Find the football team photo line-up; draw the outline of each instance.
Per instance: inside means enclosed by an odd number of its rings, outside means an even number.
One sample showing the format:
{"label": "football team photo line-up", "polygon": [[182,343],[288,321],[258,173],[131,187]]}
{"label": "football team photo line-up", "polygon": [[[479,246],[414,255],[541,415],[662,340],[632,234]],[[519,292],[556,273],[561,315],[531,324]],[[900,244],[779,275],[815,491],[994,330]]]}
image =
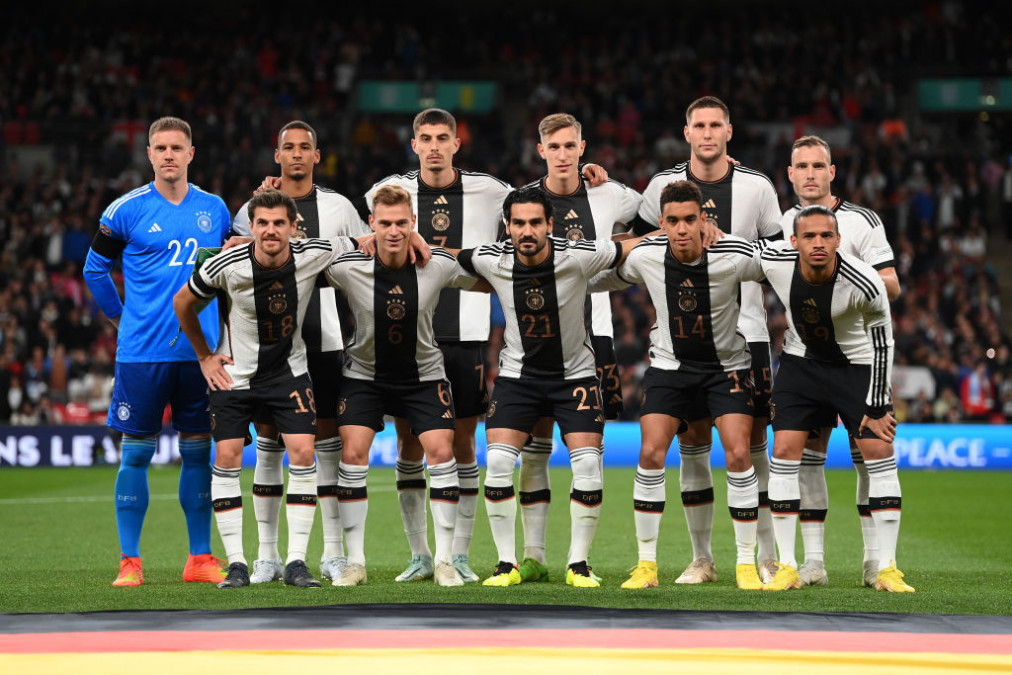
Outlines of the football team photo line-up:
{"label": "football team photo line-up", "polygon": [[[876,213],[833,196],[830,146],[816,135],[796,139],[786,171],[799,203],[781,214],[773,182],[727,155],[733,129],[725,103],[707,95],[688,106],[684,131],[691,158],[654,176],[642,194],[609,178],[603,167],[580,162],[586,148],[579,121],[566,113],[549,114],[537,126],[546,175],[518,189],[490,175],[453,167],[460,144],[453,115],[433,107],[415,116],[411,144],[420,168],[382,179],[355,202],[313,182],[320,151],[314,127],[296,120],[280,128],[274,153],[281,175],[269,177],[233,217],[221,199],[186,181],[195,152],[189,124],[171,116],[151,123],[147,151],[155,179],[112,202],[103,214],[85,266],[86,282],[119,335],[109,427],[123,436],[114,496],[122,559],[114,586],[142,586],[141,533],[148,504],[147,472],[168,404],[182,459],[179,492],[190,544],[182,579],[230,589],[278,580],[296,587],[322,586],[305,561],[318,504],[324,533],[319,576],[337,586],[365,585],[369,449],[386,416],[394,418],[398,439],[397,498],[412,557],[397,582],[432,580],[439,586],[505,586],[549,581],[546,553],[553,426],[557,424],[569,454],[571,534],[564,582],[578,589],[604,584],[588,563],[603,500],[603,426],[623,409],[608,292],[641,284],[656,310],[640,411],[641,450],[632,493],[638,560],[622,589],[658,586],[657,542],[666,501],[665,458],[677,436],[680,492],[693,558],[675,583],[699,584],[718,580],[711,544],[715,497],[709,457],[714,426],[726,454],[728,504],[736,543],[735,582],[742,590],[784,590],[829,583],[824,562],[824,525],[829,502],[823,466],[830,432],[841,418],[850,438],[864,551],[861,584],[881,591],[913,592],[895,563],[902,500],[893,447],[897,424],[891,406],[892,330],[889,302],[900,294],[894,257]],[[484,501],[498,561],[483,580],[471,566],[470,547],[482,484],[475,454],[476,423],[484,416],[487,441]],[[252,571],[243,548],[242,452],[252,423],[258,432],[252,500],[259,535]],[[775,384],[760,281],[769,284],[785,306],[788,325]],[[485,386],[492,292],[498,297],[506,323],[493,390]],[[288,528],[288,551],[282,557],[277,536],[283,499]],[[211,517],[215,519],[227,561],[211,554]],[[519,501],[524,554],[517,556],[516,521]],[[110,275],[117,262],[122,268],[124,299]],[[800,565],[795,552],[799,521],[804,551]],[[432,513],[435,547],[429,545],[427,509]],[[355,325],[346,342],[341,318]]]}

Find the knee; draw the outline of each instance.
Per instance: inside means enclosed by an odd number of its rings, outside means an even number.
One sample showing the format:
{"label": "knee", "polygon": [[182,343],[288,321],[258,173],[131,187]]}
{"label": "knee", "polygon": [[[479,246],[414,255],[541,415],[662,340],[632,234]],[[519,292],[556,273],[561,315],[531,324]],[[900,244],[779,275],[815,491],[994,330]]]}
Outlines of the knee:
{"label": "knee", "polygon": [[501,444],[490,444],[488,448],[486,482],[490,480],[495,481],[503,481],[512,482],[513,473],[516,465],[517,456],[519,455],[519,449]]}
{"label": "knee", "polygon": [[603,485],[603,480],[599,458],[599,452],[597,448],[579,448],[573,450],[571,454],[571,461],[573,473],[574,486],[578,486],[581,490],[600,490]]}
{"label": "knee", "polygon": [[149,466],[154,454],[154,447],[138,447],[124,446],[121,455],[121,468],[140,469],[146,470]]}
{"label": "knee", "polygon": [[640,450],[639,465],[645,469],[651,470],[655,470],[664,468],[667,452],[667,448],[652,447],[644,446]]}

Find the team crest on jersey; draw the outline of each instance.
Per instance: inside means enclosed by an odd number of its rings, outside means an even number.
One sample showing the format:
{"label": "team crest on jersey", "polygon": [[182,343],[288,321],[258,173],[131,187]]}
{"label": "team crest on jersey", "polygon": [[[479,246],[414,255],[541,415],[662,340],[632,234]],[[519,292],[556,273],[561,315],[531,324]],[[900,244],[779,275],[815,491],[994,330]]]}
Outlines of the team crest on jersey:
{"label": "team crest on jersey", "polygon": [[307,238],[306,232],[302,229],[296,228],[291,235],[293,239],[301,240]]}
{"label": "team crest on jersey", "polygon": [[543,292],[539,289],[535,288],[536,289],[527,289],[525,292],[525,303],[528,308],[534,311],[541,310],[545,304],[545,300]]}
{"label": "team crest on jersey", "polygon": [[339,401],[337,411],[339,416],[344,414],[346,410],[347,404],[347,399],[342,397]]}
{"label": "team crest on jersey", "polygon": [[203,233],[210,233],[214,227],[210,212],[201,211],[196,213],[197,219],[197,226]]}
{"label": "team crest on jersey", "polygon": [[389,319],[396,321],[403,319],[406,314],[406,309],[401,299],[392,299],[387,301],[387,306],[386,313]]}
{"label": "team crest on jersey", "polygon": [[687,278],[680,286],[679,290],[678,307],[683,312],[691,312],[697,309],[698,303],[692,282]]}
{"label": "team crest on jersey", "polygon": [[275,315],[279,315],[284,313],[288,307],[286,294],[284,292],[284,288],[280,281],[275,281],[270,287],[271,294],[268,297],[268,310]]}
{"label": "team crest on jersey", "polygon": [[583,227],[577,224],[570,227],[566,232],[566,239],[570,241],[580,241],[585,239],[584,233],[582,228]]}
{"label": "team crest on jersey", "polygon": [[448,214],[442,210],[437,210],[432,214],[431,225],[434,230],[441,232],[447,230],[451,224],[451,220]]}
{"label": "team crest on jersey", "polygon": [[486,414],[486,418],[490,418],[494,416],[497,406],[497,401],[493,400],[489,405]]}
{"label": "team crest on jersey", "polygon": [[116,412],[117,418],[121,421],[125,421],[129,419],[131,415],[131,408],[128,403],[122,402],[118,406]]}
{"label": "team crest on jersey", "polygon": [[803,301],[802,306],[802,318],[806,323],[813,324],[818,323],[820,319],[820,316],[817,305],[814,299],[810,298]]}

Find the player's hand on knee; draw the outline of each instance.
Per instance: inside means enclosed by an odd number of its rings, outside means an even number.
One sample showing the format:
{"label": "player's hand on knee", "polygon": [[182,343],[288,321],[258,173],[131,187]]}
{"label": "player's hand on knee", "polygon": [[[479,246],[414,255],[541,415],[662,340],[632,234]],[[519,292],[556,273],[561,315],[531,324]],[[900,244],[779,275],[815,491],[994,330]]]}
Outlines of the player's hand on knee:
{"label": "player's hand on knee", "polygon": [[230,357],[220,354],[212,354],[200,359],[200,366],[203,374],[209,386],[212,391],[222,391],[231,390],[232,380],[228,373],[224,370],[224,365],[232,365],[233,361]]}
{"label": "player's hand on knee", "polygon": [[878,419],[871,419],[867,415],[863,417],[859,430],[859,435],[867,429],[871,430],[878,438],[886,442],[892,443],[895,438],[898,423],[891,412]]}

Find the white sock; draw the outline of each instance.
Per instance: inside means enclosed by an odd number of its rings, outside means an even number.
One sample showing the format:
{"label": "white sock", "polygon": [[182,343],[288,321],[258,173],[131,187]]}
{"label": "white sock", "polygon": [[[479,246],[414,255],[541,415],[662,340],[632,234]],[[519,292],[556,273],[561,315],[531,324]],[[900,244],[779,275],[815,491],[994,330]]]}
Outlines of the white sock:
{"label": "white sock", "polygon": [[857,475],[856,503],[860,519],[864,546],[864,562],[873,561],[880,561],[878,542],[876,534],[875,523],[869,508],[869,474],[862,455],[856,447],[851,447],[851,455]]}
{"label": "white sock", "polygon": [[285,565],[295,560],[305,561],[309,538],[312,531],[317,501],[317,472],[315,463],[309,466],[289,465],[289,480],[286,501],[286,514],[288,526],[288,553]]}
{"label": "white sock", "polygon": [[901,515],[901,489],[894,455],[885,459],[865,461],[869,476],[869,506],[874,523],[878,542],[879,566],[880,571],[895,564],[897,544]]}
{"label": "white sock", "polygon": [[758,483],[753,466],[742,472],[727,471],[727,500],[733,524],[737,549],[737,564],[746,564],[753,565],[755,560],[755,546],[758,512]]}
{"label": "white sock", "polygon": [[395,472],[397,485],[398,498],[402,520],[412,555],[432,556],[427,537],[426,491],[427,486],[424,471],[424,462],[398,459]]}
{"label": "white sock", "polygon": [[758,480],[759,506],[757,525],[757,561],[762,562],[777,559],[776,545],[769,505],[768,488],[770,477],[770,458],[766,442],[750,446],[751,461]]}
{"label": "white sock", "polygon": [[368,466],[350,465],[342,461],[339,466],[339,500],[349,563],[354,564],[365,565],[364,543],[366,519],[368,508],[367,478]]}
{"label": "white sock", "polygon": [[601,472],[600,447],[584,447],[571,450],[570,457],[573,474],[573,485],[570,496],[571,532],[571,541],[568,559],[568,564],[587,561],[599,521],[603,495],[603,481]]}
{"label": "white sock", "polygon": [[477,503],[480,480],[480,473],[476,461],[466,464],[457,464],[457,473],[459,482],[460,496],[458,507],[452,547],[452,555],[468,555],[474,528]]}
{"label": "white sock", "polygon": [[548,465],[553,446],[552,437],[533,438],[522,450],[519,477],[519,498],[524,538],[524,558],[533,558],[542,564],[546,562],[547,523],[551,497],[550,475]]}
{"label": "white sock", "polygon": [[692,446],[679,444],[680,460],[679,480],[682,502],[693,550],[693,559],[703,558],[713,560],[711,547],[714,507],[713,502],[714,498],[712,476],[710,466],[710,456],[711,444]]}
{"label": "white sock", "polygon": [[487,464],[485,486],[485,504],[499,561],[517,564],[515,535],[516,503],[513,481],[513,475],[520,449],[501,443],[489,443],[487,450]]}
{"label": "white sock", "polygon": [[784,565],[789,565],[797,569],[795,549],[798,511],[800,507],[800,489],[798,483],[798,473],[801,460],[785,460],[773,458],[771,462],[770,469],[769,494],[770,508],[777,547],[779,551],[779,562]]}
{"label": "white sock", "polygon": [[665,469],[651,470],[638,466],[634,481],[634,519],[638,544],[638,560],[655,562],[658,537],[666,499],[665,482]]}
{"label": "white sock", "polygon": [[316,441],[315,448],[317,460],[317,492],[319,500],[324,545],[322,559],[344,556],[343,531],[340,514],[340,507],[337,497],[338,467],[343,455],[342,440],[338,437]]}
{"label": "white sock", "polygon": [[799,519],[804,551],[804,560],[822,563],[824,559],[825,521],[828,510],[828,490],[825,474],[826,455],[806,448],[803,452],[799,473],[800,502]]}
{"label": "white sock", "polygon": [[229,564],[240,562],[245,563],[243,548],[242,521],[243,514],[240,478],[241,468],[227,469],[214,465],[212,469],[211,492],[212,505],[218,530],[224,547]]}
{"label": "white sock", "polygon": [[430,499],[435,535],[435,563],[452,563],[451,552],[459,502],[459,490],[457,464],[452,458],[450,461],[429,466]]}
{"label": "white sock", "polygon": [[284,450],[277,441],[263,437],[257,437],[257,461],[254,471],[253,498],[254,513],[257,521],[259,542],[258,559],[276,560],[281,558],[278,547],[280,513],[284,488],[282,463],[284,454]]}

